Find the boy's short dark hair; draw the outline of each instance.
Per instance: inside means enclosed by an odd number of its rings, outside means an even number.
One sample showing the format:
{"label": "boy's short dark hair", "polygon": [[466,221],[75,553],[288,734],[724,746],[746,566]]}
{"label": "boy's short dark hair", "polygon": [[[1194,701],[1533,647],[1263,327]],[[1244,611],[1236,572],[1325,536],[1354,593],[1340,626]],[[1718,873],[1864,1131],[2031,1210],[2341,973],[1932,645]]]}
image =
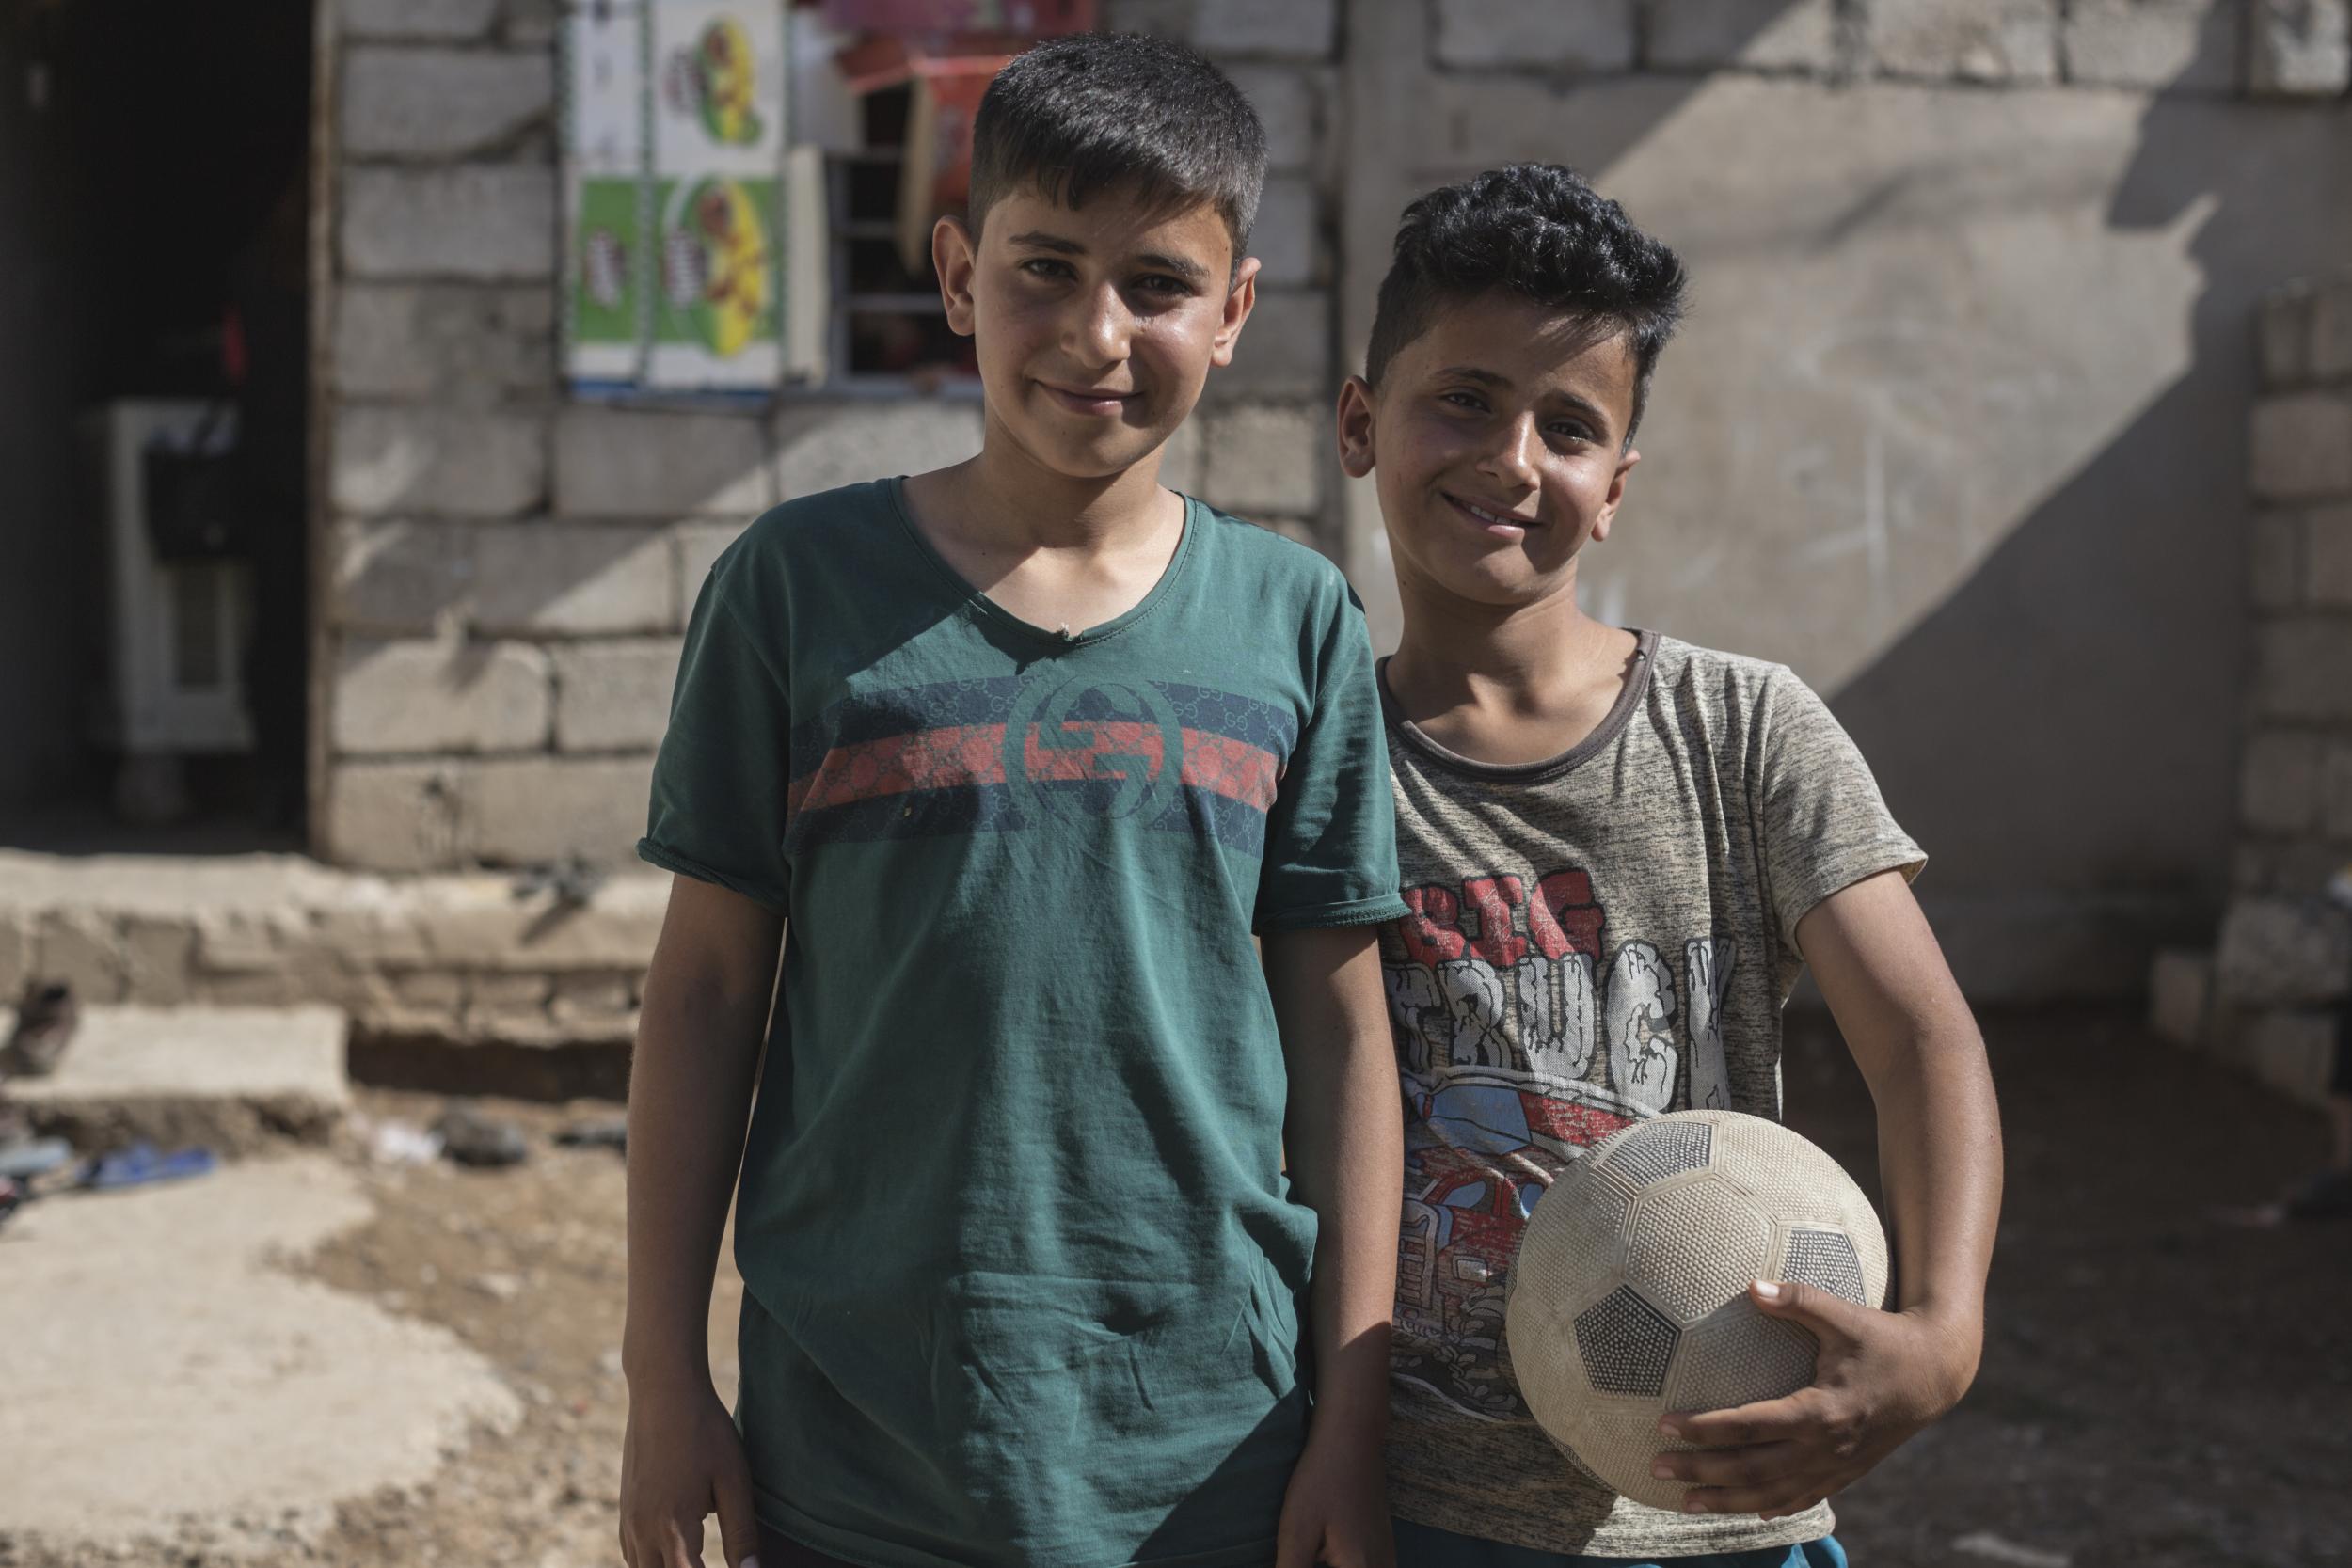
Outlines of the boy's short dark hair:
{"label": "boy's short dark hair", "polygon": [[1367,356],[1366,380],[1375,388],[1393,356],[1429,328],[1442,305],[1500,290],[1623,332],[1633,355],[1637,372],[1629,442],[1645,405],[1655,362],[1684,313],[1686,273],[1675,252],[1636,229],[1618,203],[1601,197],[1574,170],[1559,165],[1515,164],[1429,193],[1406,206],[1396,236],[1392,264],[1381,285]]}
{"label": "boy's short dark hair", "polygon": [[993,80],[975,117],[968,222],[976,234],[993,202],[1025,185],[1061,205],[1079,207],[1094,193],[1115,189],[1172,209],[1204,201],[1215,205],[1232,234],[1235,262],[1242,257],[1256,214],[1267,159],[1263,126],[1248,100],[1222,72],[1190,49],[1170,40],[1142,35],[1084,34],[1045,40],[1010,61]]}

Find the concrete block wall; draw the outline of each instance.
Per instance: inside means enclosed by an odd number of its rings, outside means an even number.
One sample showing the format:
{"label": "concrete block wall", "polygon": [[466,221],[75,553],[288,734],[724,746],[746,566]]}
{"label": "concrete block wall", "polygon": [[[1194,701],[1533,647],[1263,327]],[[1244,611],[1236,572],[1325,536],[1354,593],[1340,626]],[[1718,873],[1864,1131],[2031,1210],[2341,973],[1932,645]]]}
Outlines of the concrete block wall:
{"label": "concrete block wall", "polygon": [[2159,958],[2152,990],[2157,1026],[2180,1043],[2201,1046],[2299,1100],[2321,1101],[2336,1047],[2335,1012],[2352,993],[2352,913],[2327,895],[2330,879],[2352,863],[2352,269],[2279,288],[2264,302],[2256,337],[2265,393],[2253,411],[2249,483],[2258,504],[2246,577],[2256,639],[2240,764],[2238,836],[2231,897],[2214,954],[2170,953]]}
{"label": "concrete block wall", "polygon": [[1435,0],[1431,53],[1441,70],[1569,75],[1746,70],[1838,78],[2022,85],[2068,84],[2296,98],[2341,96],[2352,78],[2352,4],[2345,0]]}
{"label": "concrete block wall", "polygon": [[[332,198],[325,287],[331,309],[318,394],[326,431],[324,776],[313,836],[321,857],[342,866],[404,873],[630,858],[688,613],[711,561],[748,520],[774,502],[854,481],[953,463],[977,449],[980,411],[973,400],[854,401],[794,393],[763,409],[574,402],[558,377],[557,60],[553,0],[342,0],[330,48]],[[1331,372],[1330,218],[1338,4],[1112,4],[1108,25],[1179,34],[1229,67],[1266,117],[1273,164],[1251,250],[1263,260],[1258,317],[1167,461],[1168,482],[1311,544],[1330,544],[1333,487],[1325,421]]]}

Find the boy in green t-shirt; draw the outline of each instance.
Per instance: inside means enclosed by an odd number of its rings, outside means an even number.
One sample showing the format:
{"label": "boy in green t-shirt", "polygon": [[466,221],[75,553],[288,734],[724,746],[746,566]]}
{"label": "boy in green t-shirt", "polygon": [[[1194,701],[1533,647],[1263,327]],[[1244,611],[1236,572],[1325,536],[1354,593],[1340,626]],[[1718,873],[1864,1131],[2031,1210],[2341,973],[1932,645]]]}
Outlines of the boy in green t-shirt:
{"label": "boy in green t-shirt", "polygon": [[[1311,552],[1158,486],[1159,454],[1248,318],[1258,263],[1243,255],[1264,166],[1262,128],[1232,83],[1180,46],[1131,36],[1047,42],[1005,68],[977,116],[970,219],[938,224],[933,255],[952,326],[975,339],[986,406],[984,450],[964,465],[799,499],[762,516],[714,565],[692,615],[641,853],[679,875],[648,979],[631,1092],[622,1541],[632,1568],[679,1568],[715,1510],[730,1564],[844,1561],[887,1568],[1388,1562],[1380,1454],[1401,1141],[1374,928],[1401,913],[1381,721],[1361,612],[1336,570]],[[739,1154],[735,1254],[746,1284],[735,1419],[711,1386],[705,1344],[709,1282]]]}
{"label": "boy in green t-shirt", "polygon": [[[1788,669],[1594,620],[1578,607],[1578,562],[1617,526],[1653,366],[1682,309],[1682,263],[1566,168],[1522,164],[1431,193],[1406,211],[1360,376],[1340,394],[1342,464],[1376,483],[1405,616],[1400,648],[1382,667],[1406,916],[1383,930],[1382,949],[1406,1117],[1390,1454],[1398,1560],[1405,1568],[1546,1568],[1704,1559],[1713,1568],[1830,1568],[1844,1562],[1824,1501],[1957,1402],[1974,1375],[2000,1184],[1998,1122],[1981,1039],[1908,886],[1925,858],[1889,816],[1864,760],[1820,700]],[[1664,1421],[1658,1474],[1692,1483],[1683,1513],[1640,1507],[1590,1480],[1544,1434],[1520,1396],[1502,1323],[1514,1253],[1530,1212],[1584,1147],[1640,1117],[1697,1107],[1780,1117],[1781,1006],[1808,963],[1873,1093],[1899,1285],[1895,1311],[1852,1299],[1834,1270],[1755,1284],[1755,1307],[1805,1327],[1820,1343],[1815,1385],[1784,1400]]]}

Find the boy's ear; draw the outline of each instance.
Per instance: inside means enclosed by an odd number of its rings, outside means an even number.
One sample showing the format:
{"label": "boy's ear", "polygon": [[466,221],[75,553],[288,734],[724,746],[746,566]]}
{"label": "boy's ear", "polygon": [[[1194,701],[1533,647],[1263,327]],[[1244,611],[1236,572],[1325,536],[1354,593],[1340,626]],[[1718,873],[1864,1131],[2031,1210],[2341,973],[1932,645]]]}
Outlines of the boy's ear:
{"label": "boy's ear", "polygon": [[1350,478],[1360,479],[1369,475],[1375,467],[1374,396],[1368,384],[1361,375],[1350,375],[1343,385],[1337,400],[1336,434],[1342,468]]}
{"label": "boy's ear", "polygon": [[977,241],[961,220],[954,216],[941,216],[935,224],[931,239],[931,254],[949,326],[957,335],[969,337],[974,334],[973,289],[977,265]]}
{"label": "boy's ear", "polygon": [[1613,476],[1611,486],[1604,503],[1597,515],[1589,537],[1592,542],[1605,542],[1613,524],[1613,520],[1621,504],[1630,471],[1640,461],[1641,455],[1637,450],[1628,447],[1624,451]]}
{"label": "boy's ear", "polygon": [[1237,266],[1224,307],[1222,319],[1213,345],[1212,364],[1220,368],[1230,365],[1242,329],[1254,308],[1256,277],[1262,267],[1260,259],[1246,256]]}

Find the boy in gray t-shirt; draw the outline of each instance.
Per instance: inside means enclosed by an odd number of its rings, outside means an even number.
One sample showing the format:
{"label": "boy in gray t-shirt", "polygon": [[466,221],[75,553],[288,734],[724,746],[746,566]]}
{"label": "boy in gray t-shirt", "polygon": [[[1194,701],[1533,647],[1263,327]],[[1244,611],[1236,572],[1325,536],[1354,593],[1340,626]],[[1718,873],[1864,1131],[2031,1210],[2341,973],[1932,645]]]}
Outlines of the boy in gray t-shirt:
{"label": "boy in gray t-shirt", "polygon": [[[1681,311],[1682,264],[1566,168],[1517,165],[1428,195],[1406,211],[1361,376],[1340,394],[1340,446],[1348,473],[1376,479],[1406,620],[1400,649],[1382,668],[1406,916],[1385,928],[1381,945],[1407,1120],[1389,1479],[1401,1568],[1699,1558],[1754,1568],[1843,1563],[1826,1500],[1955,1403],[1974,1376],[2001,1180],[1998,1121],[1981,1040],[1907,884],[1925,858],[1890,816],[1862,758],[1819,698],[1787,669],[1597,622],[1576,604],[1580,553],[1608,538],[1637,456],[1631,445],[1655,360]],[[1660,1513],[1614,1496],[1578,1471],[1534,1423],[1517,1388],[1502,1322],[1509,1267],[1529,1211],[1584,1147],[1634,1119],[1689,1107],[1780,1117],[1780,1007],[1808,961],[1873,1092],[1899,1281],[1895,1311],[1868,1310],[1802,1284],[1755,1285],[1757,1307],[1804,1325],[1822,1344],[1815,1386],[1785,1400],[1662,1423],[1698,1449],[1660,1455],[1660,1472],[1692,1483],[1685,1514]]]}

